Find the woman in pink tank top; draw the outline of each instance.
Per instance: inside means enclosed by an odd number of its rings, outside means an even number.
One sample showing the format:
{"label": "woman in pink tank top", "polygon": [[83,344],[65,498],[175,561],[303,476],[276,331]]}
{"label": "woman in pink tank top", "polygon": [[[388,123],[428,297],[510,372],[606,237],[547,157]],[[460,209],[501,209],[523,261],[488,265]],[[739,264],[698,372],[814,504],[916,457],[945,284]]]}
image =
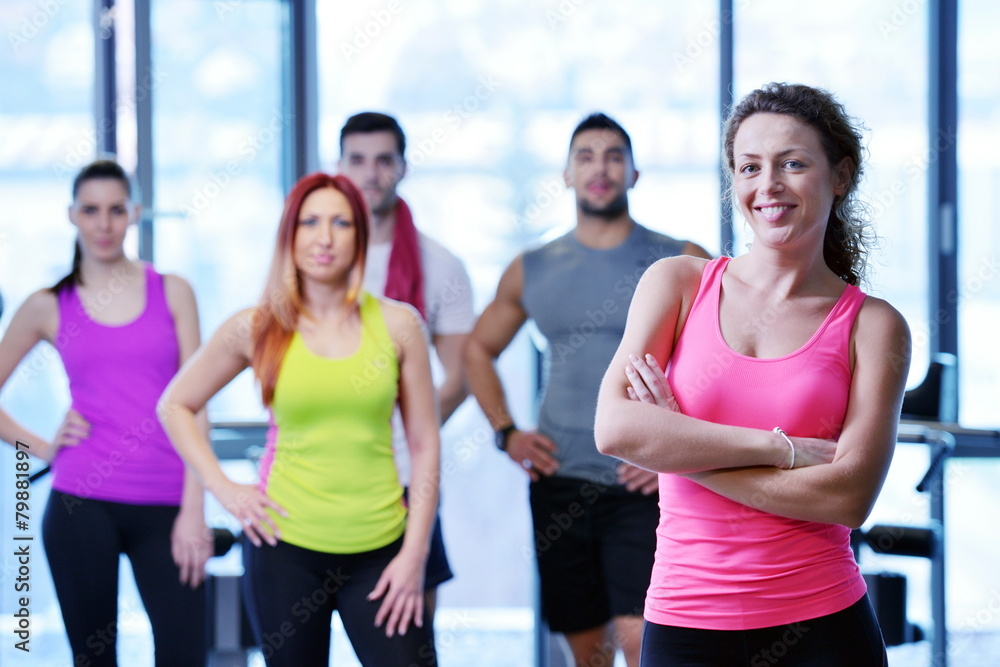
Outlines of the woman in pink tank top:
{"label": "woman in pink tank top", "polygon": [[180,277],[159,275],[149,264],[129,259],[123,250],[127,229],[137,220],[138,206],[131,202],[129,178],[113,160],[99,160],[83,168],[74,180],[69,218],[78,231],[72,271],[54,286],[34,292],[17,311],[0,344],[0,387],[37,342],[48,341],[59,354],[68,378],[72,405],[51,441],[35,435],[0,408],[0,439],[51,463],[53,481],[42,523],[42,536],[71,651],[64,664],[103,666],[116,665],[119,565],[121,553],[129,557],[139,592],[151,622],[157,665],[196,666],[206,661],[204,566],[211,553],[211,538],[203,517],[203,490],[174,451],[156,417],[156,402],[181,364],[200,345],[197,310],[191,287]]}
{"label": "woman in pink tank top", "polygon": [[724,150],[733,196],[755,237],[748,254],[708,262],[684,256],[662,260],[647,271],[635,292],[623,340],[605,376],[598,403],[595,433],[599,450],[660,474],[660,507],[656,559],[646,601],[641,665],[812,665],[879,666],[885,663],[884,643],[849,543],[850,530],[864,523],[879,492],[891,460],[910,355],[910,336],[904,319],[892,306],[859,290],[871,235],[856,197],[864,150],[860,135],[843,108],[828,92],[802,85],[769,84],[745,97],[733,110],[724,130]]}

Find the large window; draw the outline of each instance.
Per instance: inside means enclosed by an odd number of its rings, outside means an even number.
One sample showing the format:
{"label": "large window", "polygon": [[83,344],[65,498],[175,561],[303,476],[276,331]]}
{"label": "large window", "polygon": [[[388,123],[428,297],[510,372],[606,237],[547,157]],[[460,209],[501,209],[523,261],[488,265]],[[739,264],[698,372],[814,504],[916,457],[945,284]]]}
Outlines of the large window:
{"label": "large window", "polygon": [[[202,0],[157,0],[152,3],[152,62],[157,81],[153,94],[153,157],[155,200],[155,259],[161,271],[175,271],[191,281],[199,302],[203,336],[206,340],[227,317],[257,302],[269,267],[284,196],[281,181],[282,144],[291,120],[281,104],[281,48],[282,6],[278,0],[255,0],[251,2],[206,2]],[[209,404],[212,421],[252,421],[266,418],[250,372],[244,372]]]}
{"label": "large window", "polygon": [[[321,164],[332,170],[339,156],[339,129],[350,114],[373,109],[396,115],[406,131],[410,172],[399,189],[414,211],[416,225],[464,259],[472,277],[478,308],[492,299],[500,273],[518,252],[573,227],[574,203],[562,180],[572,128],[588,113],[602,110],[621,122],[631,136],[640,178],[630,198],[633,217],[651,228],[700,243],[715,253],[719,248],[717,86],[719,28],[714,7],[707,3],[665,4],[632,1],[613,3],[519,1],[506,3],[319,3],[318,20]],[[443,527],[456,579],[441,588],[442,607],[530,607],[534,558],[528,517],[526,476],[494,449],[489,427],[471,398],[444,429]],[[523,331],[498,363],[518,423],[530,424],[534,418],[535,354],[528,336]]]}
{"label": "large window", "polygon": [[[40,3],[25,1],[4,3],[0,16],[0,203],[0,290],[5,306],[1,322],[5,330],[14,312],[31,292],[53,284],[68,272],[73,254],[74,230],[67,217],[71,182],[78,168],[94,159],[98,144],[93,113],[94,45],[90,3]],[[57,352],[45,343],[40,345],[25,359],[6,384],[1,396],[3,407],[28,427],[44,437],[51,437],[69,406],[68,388]],[[29,662],[54,665],[69,658],[62,639],[62,624],[41,543],[41,519],[48,493],[48,479],[32,485],[29,528],[18,536],[33,536],[31,570],[32,653]],[[13,554],[14,515],[13,498],[14,450],[0,443],[0,510],[8,520],[0,523],[0,611],[5,619],[4,639],[0,644],[0,664],[17,664],[25,655],[14,648],[11,617],[16,609],[14,583],[19,564]]]}

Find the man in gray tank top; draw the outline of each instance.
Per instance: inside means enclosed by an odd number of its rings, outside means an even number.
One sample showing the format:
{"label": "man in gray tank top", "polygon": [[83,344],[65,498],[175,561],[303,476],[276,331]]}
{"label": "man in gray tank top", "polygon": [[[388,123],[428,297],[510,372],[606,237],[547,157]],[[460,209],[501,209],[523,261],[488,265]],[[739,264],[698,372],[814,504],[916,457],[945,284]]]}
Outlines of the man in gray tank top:
{"label": "man in gray tank top", "polygon": [[[472,390],[497,433],[497,446],[528,473],[543,611],[550,628],[565,635],[577,665],[612,664],[615,650],[621,648],[630,667],[639,665],[643,602],[653,561],[658,510],[656,504],[657,475],[598,453],[593,436],[594,414],[600,382],[620,342],[634,288],[645,269],[660,258],[683,254],[710,258],[700,246],[659,234],[637,224],[629,215],[627,193],[637,179],[630,139],[622,126],[602,113],[586,117],[573,132],[565,175],[566,186],[576,191],[577,224],[572,232],[515,259],[502,275],[495,298],[481,314],[466,348],[466,368]],[[527,320],[532,318],[547,341],[544,390],[536,432],[517,429],[510,415],[494,362]]]}

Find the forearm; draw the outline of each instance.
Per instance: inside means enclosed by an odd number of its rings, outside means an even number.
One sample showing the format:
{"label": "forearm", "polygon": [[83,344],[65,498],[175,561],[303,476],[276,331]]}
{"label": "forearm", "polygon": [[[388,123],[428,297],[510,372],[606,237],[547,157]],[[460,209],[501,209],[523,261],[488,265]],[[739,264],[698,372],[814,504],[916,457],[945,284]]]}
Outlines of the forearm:
{"label": "forearm", "polygon": [[608,398],[603,389],[595,421],[595,438],[600,451],[651,471],[669,473],[680,473],[754,466],[784,467],[788,465],[788,446],[772,431],[715,424],[694,418],[653,405],[622,399]]}
{"label": "forearm", "polygon": [[441,425],[445,423],[470,393],[463,374],[459,374],[457,377],[449,375],[445,380],[439,391],[440,413],[440,417]]}
{"label": "forearm", "polygon": [[[205,490],[198,478],[190,467],[185,466],[184,486],[181,504],[181,512],[192,513],[204,517],[204,496]],[[206,410],[201,410],[195,418],[202,435],[208,440],[209,424]]]}
{"label": "forearm", "polygon": [[514,422],[508,407],[501,381],[494,364],[495,358],[478,346],[471,343],[466,356],[466,368],[471,390],[485,415],[494,429],[498,429]]}
{"label": "forearm", "polygon": [[413,550],[425,557],[429,549],[429,541],[439,502],[440,466],[440,452],[438,439],[433,437],[433,442],[411,444],[411,481],[408,493],[408,517],[403,546],[404,549]]}
{"label": "forearm", "polygon": [[[171,442],[181,457],[196,477],[195,482],[199,482],[204,489],[214,493],[220,484],[228,480],[221,468],[219,462],[212,449],[204,427],[189,408],[177,404],[161,403],[158,410],[160,420]],[[186,483],[185,492],[189,491]]]}
{"label": "forearm", "polygon": [[708,489],[731,500],[764,512],[796,520],[843,525],[853,528],[859,527],[867,518],[875,495],[860,487],[857,477],[842,461],[792,470],[762,467],[698,472],[686,476]]}
{"label": "forearm", "polygon": [[28,453],[42,460],[49,461],[50,457],[51,445],[48,441],[26,428],[11,417],[7,411],[0,408],[0,439],[14,447],[18,441],[24,443],[28,446]]}

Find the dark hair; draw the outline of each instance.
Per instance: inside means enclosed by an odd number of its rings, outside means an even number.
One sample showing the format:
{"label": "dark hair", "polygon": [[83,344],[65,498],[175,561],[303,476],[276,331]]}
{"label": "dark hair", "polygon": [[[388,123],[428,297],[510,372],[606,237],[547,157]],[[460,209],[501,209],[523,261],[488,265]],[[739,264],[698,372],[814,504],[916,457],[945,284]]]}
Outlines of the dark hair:
{"label": "dark hair", "polygon": [[829,268],[848,284],[857,285],[864,279],[867,270],[866,262],[870,247],[875,243],[875,237],[868,219],[868,209],[858,198],[858,186],[864,170],[864,161],[867,151],[863,143],[860,124],[850,117],[841,103],[829,91],[804,85],[771,82],[748,94],[734,107],[725,123],[723,131],[723,159],[728,166],[727,174],[731,192],[735,171],[734,148],[735,136],[742,122],[754,114],[769,113],[792,116],[816,130],[830,166],[834,167],[845,157],[851,161],[851,177],[845,193],[836,197],[830,212],[824,240],[824,259]]}
{"label": "dark hair", "polygon": [[[124,169],[116,162],[110,159],[99,159],[83,167],[73,180],[71,191],[74,201],[77,197],[80,189],[85,182],[98,179],[106,179],[119,181],[125,189],[127,195],[131,197],[131,183]],[[58,294],[76,285],[82,284],[82,277],[80,273],[82,258],[79,241],[74,240],[74,254],[70,272],[56,283],[51,289],[54,293]]]}
{"label": "dark hair", "polygon": [[340,133],[340,143],[341,153],[343,150],[345,137],[352,134],[367,133],[386,131],[393,133],[396,139],[399,155],[404,157],[405,153],[406,140],[402,129],[396,119],[386,114],[375,112],[363,112],[352,116],[347,120]]}
{"label": "dark hair", "polygon": [[629,153],[629,157],[634,159],[632,148],[631,140],[628,134],[620,124],[605,114],[600,112],[596,112],[589,115],[578,124],[571,135],[570,146],[578,135],[584,131],[597,129],[613,131],[621,135],[625,143]]}

